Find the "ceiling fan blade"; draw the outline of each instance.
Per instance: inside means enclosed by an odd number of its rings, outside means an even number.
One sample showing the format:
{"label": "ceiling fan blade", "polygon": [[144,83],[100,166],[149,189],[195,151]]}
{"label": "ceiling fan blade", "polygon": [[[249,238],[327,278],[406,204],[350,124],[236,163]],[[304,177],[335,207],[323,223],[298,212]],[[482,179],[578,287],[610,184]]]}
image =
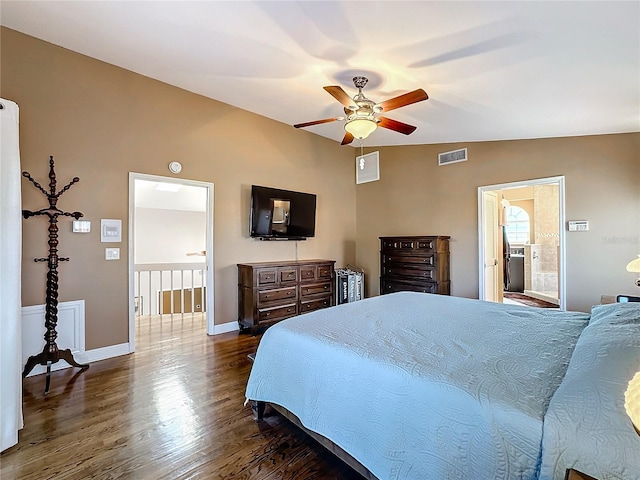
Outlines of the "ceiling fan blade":
{"label": "ceiling fan blade", "polygon": [[352,98],[339,86],[327,86],[323,87],[323,88],[344,106],[347,107],[354,107],[351,109],[357,108]]}
{"label": "ceiling fan blade", "polygon": [[415,131],[418,127],[384,117],[378,117],[379,121],[378,126],[392,130],[403,134],[408,135]]}
{"label": "ceiling fan blade", "polygon": [[320,124],[329,123],[335,121],[341,120],[344,118],[342,117],[332,117],[334,118],[330,118],[319,120],[298,124],[292,125],[296,128],[301,128]]}
{"label": "ceiling fan blade", "polygon": [[429,98],[426,92],[422,89],[418,89],[413,91],[384,101],[377,105],[377,107],[382,108],[382,111],[385,112],[418,102],[426,100]]}
{"label": "ceiling fan blade", "polygon": [[344,137],[341,143],[341,145],[344,145],[352,143],[354,139],[354,137],[351,133],[347,132],[346,132]]}

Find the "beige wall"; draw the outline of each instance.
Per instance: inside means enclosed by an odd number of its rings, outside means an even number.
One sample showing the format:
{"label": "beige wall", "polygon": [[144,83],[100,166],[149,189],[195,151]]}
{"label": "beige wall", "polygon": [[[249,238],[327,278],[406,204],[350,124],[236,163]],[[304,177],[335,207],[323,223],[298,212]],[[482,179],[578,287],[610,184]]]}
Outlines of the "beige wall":
{"label": "beige wall", "polygon": [[[370,279],[367,283],[368,295],[377,294],[379,289],[379,236],[407,234],[451,235],[451,295],[478,298],[478,220],[477,201],[478,187],[555,176],[566,176],[566,220],[590,220],[589,232],[567,232],[567,305],[569,309],[588,310],[591,305],[599,303],[601,294],[640,293],[634,283],[634,276],[625,271],[625,265],[640,252],[640,133],[628,134],[530,140],[393,147],[380,148],[381,181],[357,185],[357,247],[356,264],[364,268]],[[468,147],[469,161],[437,167],[437,153],[463,147]]]}
{"label": "beige wall", "polygon": [[[214,245],[215,253],[215,320],[216,324],[237,321],[237,262],[296,259],[301,258],[334,258],[338,265],[355,262],[355,195],[354,150],[324,138],[130,72],[3,28],[1,40],[1,96],[16,102],[20,108],[20,142],[22,167],[46,187],[49,155],[55,156],[59,187],[77,175],[81,180],[60,198],[60,209],[82,212],[93,223],[91,234],[72,234],[70,219],[60,220],[60,256],[71,256],[71,261],[60,265],[59,301],[86,300],[86,349],[91,349],[128,342],[128,251],[126,239],[121,245],[100,243],[98,227],[101,218],[123,219],[123,240],[128,238],[128,172],[171,176],[166,165],[175,159],[183,163],[182,178],[215,183]],[[258,184],[318,194],[317,237],[301,242],[261,242],[247,238],[250,184]],[[44,304],[46,267],[32,258],[47,255],[47,220],[41,217],[23,221],[23,305]],[[47,206],[45,197],[25,180],[23,184],[23,208],[34,210]],[[104,246],[120,246],[122,261],[104,261]]]}
{"label": "beige wall", "polygon": [[[86,299],[86,349],[123,343],[128,341],[126,241],[120,245],[122,261],[106,262],[96,227],[101,218],[122,218],[127,239],[128,172],[170,176],[166,164],[176,159],[183,164],[182,178],[215,183],[215,315],[217,324],[236,321],[236,262],[330,257],[340,265],[353,263],[366,269],[368,294],[378,294],[378,236],[404,234],[451,234],[452,295],[474,298],[478,292],[477,187],[564,174],[567,180],[567,219],[588,219],[592,225],[589,232],[568,234],[568,308],[585,309],[598,302],[601,294],[639,293],[624,265],[640,252],[640,134],[569,138],[380,148],[381,181],[354,186],[354,149],[329,140],[150,79],[2,28],[0,95],[19,104],[22,167],[42,183],[46,182],[48,155],[54,155],[60,185],[77,175],[81,180],[60,199],[61,209],[82,211],[95,227],[90,235],[70,234],[70,223],[61,220],[60,254],[71,256],[71,261],[60,266],[60,301]],[[318,193],[317,238],[302,242],[260,242],[247,238],[249,190],[251,183]],[[31,260],[46,255],[46,219],[38,218],[23,222],[23,305],[44,304],[46,267]],[[437,153],[464,146],[469,148],[469,161],[437,168]],[[26,180],[23,184],[23,207],[33,209],[45,207],[45,199]]]}

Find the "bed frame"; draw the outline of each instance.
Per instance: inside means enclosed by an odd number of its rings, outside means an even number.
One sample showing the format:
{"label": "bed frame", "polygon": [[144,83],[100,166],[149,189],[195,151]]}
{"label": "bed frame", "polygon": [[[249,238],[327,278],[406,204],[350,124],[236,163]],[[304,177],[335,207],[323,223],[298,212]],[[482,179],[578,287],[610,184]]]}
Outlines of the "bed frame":
{"label": "bed frame", "polygon": [[[270,403],[269,406],[286,418],[320,444],[361,475],[368,480],[380,480],[357,460],[347,452],[330,440],[323,436],[304,427],[297,416],[282,406]],[[254,413],[254,419],[259,422],[263,420],[266,408],[266,402],[251,401],[251,407]]]}

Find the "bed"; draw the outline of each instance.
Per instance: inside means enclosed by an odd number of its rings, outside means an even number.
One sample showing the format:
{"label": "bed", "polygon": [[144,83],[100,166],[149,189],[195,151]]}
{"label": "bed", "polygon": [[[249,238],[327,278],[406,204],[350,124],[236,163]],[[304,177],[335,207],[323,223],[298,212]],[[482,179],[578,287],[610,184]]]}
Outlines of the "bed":
{"label": "bed", "polygon": [[267,329],[260,342],[246,389],[247,400],[270,403],[342,454],[367,477],[383,480],[434,479],[564,479],[567,468],[574,468],[599,479],[640,480],[640,439],[624,411],[624,392],[628,381],[640,367],[640,305],[618,304],[595,306],[590,314],[498,304],[476,300],[409,292],[401,292],[334,307],[285,320]]}

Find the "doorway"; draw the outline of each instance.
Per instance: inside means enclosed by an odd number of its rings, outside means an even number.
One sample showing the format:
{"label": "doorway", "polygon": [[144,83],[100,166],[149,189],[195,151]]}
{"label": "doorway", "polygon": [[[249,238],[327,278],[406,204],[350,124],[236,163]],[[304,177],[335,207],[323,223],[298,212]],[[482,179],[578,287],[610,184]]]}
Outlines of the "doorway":
{"label": "doorway", "polygon": [[504,296],[519,296],[556,305],[562,310],[566,309],[564,205],[564,177],[551,177],[478,187],[479,241],[479,298],[487,301],[508,302]]}
{"label": "doorway", "polygon": [[210,183],[171,177],[164,177],[130,172],[129,177],[129,351],[135,351],[136,324],[141,315],[158,318],[161,323],[164,316],[195,314],[204,315],[207,334],[214,334],[213,213],[214,184]]}

